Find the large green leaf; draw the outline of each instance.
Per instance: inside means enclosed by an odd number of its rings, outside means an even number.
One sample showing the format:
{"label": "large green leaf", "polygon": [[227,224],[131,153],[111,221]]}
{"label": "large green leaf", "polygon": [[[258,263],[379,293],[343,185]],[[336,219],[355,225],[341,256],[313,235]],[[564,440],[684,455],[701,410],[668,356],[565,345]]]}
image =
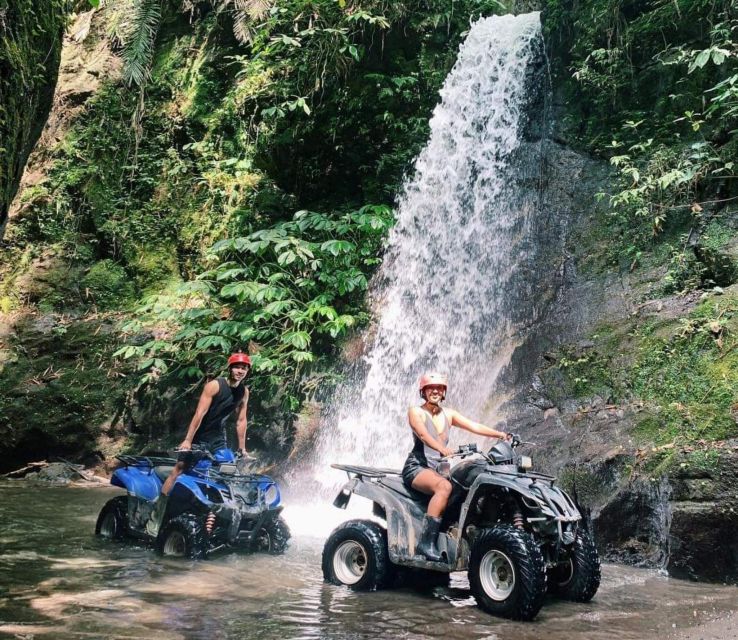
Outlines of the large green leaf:
{"label": "large green leaf", "polygon": [[288,344],[302,350],[307,349],[310,344],[310,335],[304,331],[291,331],[282,335],[281,340],[284,344]]}

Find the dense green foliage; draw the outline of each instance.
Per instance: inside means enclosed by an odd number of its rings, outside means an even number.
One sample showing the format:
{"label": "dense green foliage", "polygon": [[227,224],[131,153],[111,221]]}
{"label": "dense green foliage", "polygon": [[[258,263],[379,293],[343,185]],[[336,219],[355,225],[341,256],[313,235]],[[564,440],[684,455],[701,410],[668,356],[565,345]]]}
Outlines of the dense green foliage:
{"label": "dense green foliage", "polygon": [[738,10],[731,0],[659,0],[637,3],[614,0],[597,0],[572,7],[550,1],[548,27],[551,37],[571,49],[561,65],[563,77],[569,77],[568,94],[574,108],[569,112],[570,131],[588,148],[609,158],[619,177],[616,190],[602,194],[613,209],[605,235],[620,239],[607,250],[604,264],[610,267],[626,254],[630,268],[648,261],[648,256],[660,242],[666,244],[673,264],[663,293],[713,284],[729,285],[735,278],[735,268],[725,263],[714,246],[704,251],[699,236],[711,224],[724,222],[734,213],[738,195],[734,166],[738,143]]}
{"label": "dense green foliage", "polygon": [[[341,3],[327,0],[282,2],[242,21],[230,4],[126,2],[101,3],[88,44],[103,36],[123,51],[123,77],[98,91],[55,149],[46,181],[23,193],[23,215],[10,230],[2,301],[6,312],[30,304],[49,312],[95,313],[122,310],[136,319],[124,323],[125,342],[117,349],[123,373],[133,366],[139,373],[117,381],[124,388],[143,382],[136,396],[137,420],[149,423],[144,432],[165,435],[182,396],[172,390],[198,388],[204,376],[220,373],[228,351],[239,347],[254,352],[252,442],[273,449],[288,444],[296,409],[334,364],[339,339],[366,323],[365,291],[381,254],[381,244],[392,221],[390,208],[403,177],[427,137],[429,117],[470,17],[499,9],[496,2]],[[23,283],[28,269],[40,260],[49,265],[42,282]],[[140,13],[155,4],[163,9],[159,19]]]}
{"label": "dense green foliage", "polygon": [[648,456],[647,468],[664,470],[676,448],[738,436],[736,408],[738,400],[738,362],[736,351],[735,291],[730,287],[738,277],[735,248],[738,225],[738,182],[734,165],[738,146],[738,6],[729,0],[654,0],[647,2],[599,0],[571,5],[557,1],[548,2],[547,27],[550,48],[563,54],[553,60],[559,89],[568,106],[562,130],[574,144],[608,160],[613,168],[612,184],[600,194],[605,214],[594,213],[595,224],[577,248],[578,266],[593,278],[617,268],[634,285],[634,303],[654,304],[655,299],[715,288],[716,294],[682,318],[673,311],[635,316],[603,324],[590,337],[592,345],[563,347],[555,365],[545,374],[558,383],[560,399],[577,398],[585,405],[595,397],[634,411],[634,441],[641,447],[662,446]]}
{"label": "dense green foliage", "polygon": [[[106,414],[112,419],[127,395],[130,431],[155,439],[180,426],[204,377],[219,373],[230,349],[243,348],[254,354],[252,443],[273,449],[289,445],[293,420],[303,400],[334,377],[341,342],[368,322],[365,295],[392,220],[391,207],[404,176],[428,135],[428,119],[471,17],[517,9],[494,1],[345,2],[332,0],[160,2],[156,0],[109,0],[97,3],[88,46],[105,38],[123,60],[121,77],[107,80],[51,151],[45,179],[22,194],[21,213],[8,230],[3,256],[0,311],[16,313],[30,309],[62,319],[105,320],[107,339],[98,340],[95,331],[43,330],[19,323],[16,342],[0,352],[1,410],[18,422],[22,404],[41,380],[46,394],[66,383],[77,421],[91,448]],[[735,7],[725,0],[631,2],[599,0],[570,4],[549,0],[543,3],[556,86],[567,102],[563,133],[572,142],[612,161],[616,185],[602,196],[610,211],[598,231],[602,246],[585,259],[601,268],[661,270],[660,283],[647,293],[652,296],[734,283],[738,268],[729,250],[734,242],[736,88]],[[726,325],[720,347],[694,318],[695,331],[665,335],[656,328],[634,324],[628,336],[606,327],[597,334],[595,351],[566,350],[558,364],[567,394],[646,402],[650,413],[639,429],[658,443],[677,434],[718,438],[730,434],[731,387],[736,381],[731,328]],[[80,358],[61,358],[52,381],[41,376],[51,363],[21,354],[27,339]],[[115,392],[84,399],[90,388],[101,389],[97,366],[109,371]],[[43,432],[42,411],[29,414],[28,431]],[[729,322],[732,312],[712,313],[709,322]],[[65,405],[52,394],[44,401]]]}
{"label": "dense green foliage", "polygon": [[[297,212],[295,219],[252,234],[218,241],[207,258],[216,266],[177,288],[174,294],[156,297],[140,310],[173,327],[171,337],[159,337],[138,346],[120,348],[119,355],[140,358],[139,368],[152,371],[145,376],[146,381],[169,371],[171,365],[183,377],[198,379],[222,366],[222,355],[250,344],[254,372],[258,373],[259,391],[279,398],[284,412],[296,412],[301,404],[296,392],[304,382],[302,374],[304,368],[326,353],[331,353],[334,340],[356,324],[365,320],[361,294],[367,289],[367,276],[378,262],[379,245],[391,221],[388,207],[367,205],[359,211],[333,217],[306,211]],[[129,331],[139,334],[143,323],[137,320],[128,324]]]}

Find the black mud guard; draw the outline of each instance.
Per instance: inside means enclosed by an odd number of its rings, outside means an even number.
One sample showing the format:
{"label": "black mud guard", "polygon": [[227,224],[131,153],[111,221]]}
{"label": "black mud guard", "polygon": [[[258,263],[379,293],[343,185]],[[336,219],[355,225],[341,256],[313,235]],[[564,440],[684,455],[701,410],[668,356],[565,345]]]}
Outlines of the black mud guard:
{"label": "black mud guard", "polygon": [[333,501],[333,506],[334,506],[340,509],[345,509],[349,502],[352,494],[357,483],[357,478],[353,478],[346,483]]}

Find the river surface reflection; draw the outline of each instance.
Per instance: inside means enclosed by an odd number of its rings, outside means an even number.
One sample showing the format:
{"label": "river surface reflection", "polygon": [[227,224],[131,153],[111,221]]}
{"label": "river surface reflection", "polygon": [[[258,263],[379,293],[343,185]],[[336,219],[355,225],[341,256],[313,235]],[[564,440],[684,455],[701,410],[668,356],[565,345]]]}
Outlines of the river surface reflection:
{"label": "river surface reflection", "polygon": [[488,640],[539,640],[586,640],[661,638],[738,608],[738,591],[734,587],[697,584],[669,579],[650,571],[605,564],[602,585],[594,601],[583,605],[549,599],[534,623],[516,623],[492,618],[476,608],[464,574],[455,574],[449,587],[422,592],[405,589],[359,594],[323,583],[320,570],[321,538],[297,534],[284,557],[230,554],[199,562],[163,560],[151,550],[128,543],[112,543],[96,539],[92,532],[99,507],[118,491],[108,488],[60,488],[34,487],[22,481],[0,483],[0,637],[72,639],[278,639],[356,640],[366,638],[442,638]]}

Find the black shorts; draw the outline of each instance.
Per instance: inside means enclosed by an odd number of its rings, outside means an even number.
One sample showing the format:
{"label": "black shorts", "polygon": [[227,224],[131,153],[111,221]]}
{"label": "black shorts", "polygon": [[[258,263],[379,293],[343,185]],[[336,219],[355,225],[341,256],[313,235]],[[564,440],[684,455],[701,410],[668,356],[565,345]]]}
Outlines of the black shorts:
{"label": "black shorts", "polygon": [[402,476],[403,482],[408,489],[412,489],[412,483],[419,473],[430,468],[422,462],[418,456],[411,452],[406,460],[405,464],[402,471]]}

